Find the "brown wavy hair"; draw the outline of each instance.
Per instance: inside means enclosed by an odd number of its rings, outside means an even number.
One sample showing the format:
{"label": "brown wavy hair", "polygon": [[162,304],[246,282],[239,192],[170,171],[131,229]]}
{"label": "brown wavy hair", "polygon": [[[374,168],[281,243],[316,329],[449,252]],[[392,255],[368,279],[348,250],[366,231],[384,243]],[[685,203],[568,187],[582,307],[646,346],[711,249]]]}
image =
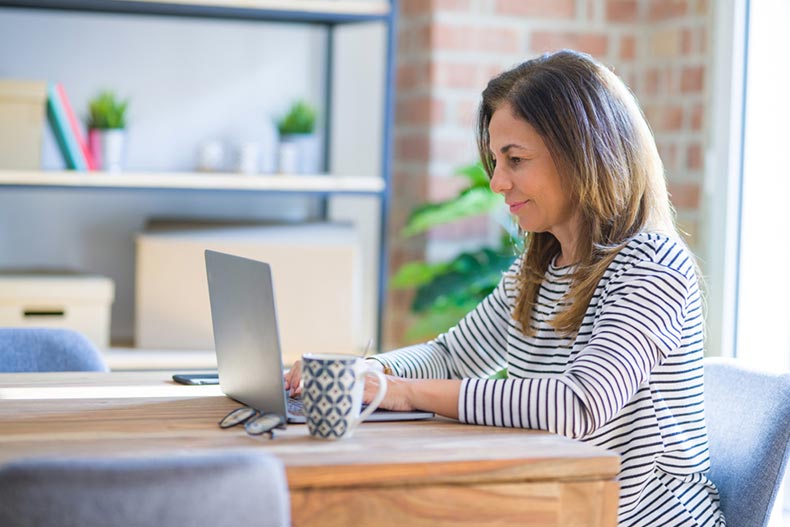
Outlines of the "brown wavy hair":
{"label": "brown wavy hair", "polygon": [[[477,126],[477,142],[482,163],[491,178],[494,168],[488,129],[493,113],[504,103],[510,104],[515,116],[530,124],[543,139],[558,170],[562,186],[578,205],[582,226],[577,248],[577,261],[565,301],[570,301],[568,308],[557,315],[551,324],[561,333],[571,335],[577,332],[599,281],[616,255],[631,238],[641,232],[657,232],[679,239],[667,190],[663,166],[651,131],[632,93],[614,73],[588,55],[570,50],[562,50],[527,61],[491,79],[482,95]],[[518,278],[519,292],[513,317],[521,323],[523,332],[528,335],[534,334],[530,319],[540,286],[551,261],[562,250],[557,239],[549,232],[527,233],[522,267]]]}

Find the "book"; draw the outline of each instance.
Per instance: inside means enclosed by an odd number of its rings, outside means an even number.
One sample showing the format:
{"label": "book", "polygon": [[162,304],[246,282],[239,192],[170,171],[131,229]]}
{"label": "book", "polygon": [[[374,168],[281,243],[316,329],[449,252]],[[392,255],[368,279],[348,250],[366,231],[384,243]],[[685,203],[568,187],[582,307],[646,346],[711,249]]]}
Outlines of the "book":
{"label": "book", "polygon": [[47,114],[55,136],[68,168],[80,171],[87,171],[87,163],[72,131],[56,85],[55,83],[49,83],[47,91]]}
{"label": "book", "polygon": [[96,168],[95,162],[89,149],[87,140],[73,111],[69,100],[66,94],[65,89],[62,84],[58,83],[56,85],[58,94],[69,123],[73,136],[76,140],[86,164],[88,170],[94,171]]}

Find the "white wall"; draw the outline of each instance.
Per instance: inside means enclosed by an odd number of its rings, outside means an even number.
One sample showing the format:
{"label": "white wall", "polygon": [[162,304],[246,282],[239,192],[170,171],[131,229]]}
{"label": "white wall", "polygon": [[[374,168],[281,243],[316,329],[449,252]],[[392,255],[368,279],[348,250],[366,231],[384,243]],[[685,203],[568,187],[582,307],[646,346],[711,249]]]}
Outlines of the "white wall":
{"label": "white wall", "polygon": [[[331,168],[334,173],[379,174],[381,168],[383,117],[383,100],[386,39],[385,27],[381,24],[364,24],[336,28],[333,98]],[[378,336],[376,330],[378,270],[379,262],[379,221],[380,213],[379,200],[372,197],[334,197],[330,201],[330,217],[337,220],[355,222],[363,245],[363,302],[359,336],[357,347],[363,351],[370,337],[376,342]]]}
{"label": "white wall", "polygon": [[[178,18],[1,9],[0,20],[0,77],[62,82],[77,113],[84,117],[88,99],[105,87],[130,98],[128,171],[194,171],[198,145],[206,139],[220,139],[225,143],[228,160],[235,144],[250,140],[262,140],[271,134],[271,119],[283,113],[290,102],[301,96],[322,105],[324,29],[310,26]],[[129,341],[133,333],[134,251],[133,236],[151,216],[302,220],[316,203],[294,196],[216,192],[93,190],[36,190],[2,189],[0,193],[0,267],[72,267],[109,276],[116,281],[116,301],[113,308],[112,338]],[[50,133],[46,133],[42,164],[46,168],[60,168],[64,165]],[[382,58],[367,52],[355,67],[366,72]],[[358,173],[352,163],[343,167]]]}

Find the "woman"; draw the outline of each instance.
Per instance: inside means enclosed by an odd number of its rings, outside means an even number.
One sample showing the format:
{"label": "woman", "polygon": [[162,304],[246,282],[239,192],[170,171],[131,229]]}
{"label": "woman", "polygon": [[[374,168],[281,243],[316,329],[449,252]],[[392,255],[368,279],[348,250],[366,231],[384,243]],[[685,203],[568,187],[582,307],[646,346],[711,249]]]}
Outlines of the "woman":
{"label": "woman", "polygon": [[[631,93],[615,75],[587,55],[565,50],[531,60],[491,80],[482,95],[478,126],[478,147],[493,190],[501,194],[527,237],[525,251],[505,274],[498,287],[454,328],[430,342],[375,356],[375,360],[389,376],[384,408],[429,410],[468,423],[546,430],[610,449],[621,455],[619,523],[624,526],[723,526],[716,489],[706,476],[709,466],[703,404],[703,317],[696,262],[677,234],[659,156],[650,131]],[[300,378],[298,363],[286,379],[287,386],[297,388]],[[508,379],[487,379],[507,367]],[[370,398],[376,390],[371,385],[365,395]]]}

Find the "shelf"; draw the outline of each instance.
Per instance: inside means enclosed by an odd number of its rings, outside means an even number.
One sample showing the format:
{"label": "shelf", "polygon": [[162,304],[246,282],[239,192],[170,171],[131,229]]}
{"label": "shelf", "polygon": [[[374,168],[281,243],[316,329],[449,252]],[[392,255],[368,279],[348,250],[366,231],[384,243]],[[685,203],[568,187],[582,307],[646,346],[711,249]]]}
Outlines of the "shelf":
{"label": "shelf", "polygon": [[222,19],[317,23],[330,24],[385,20],[390,14],[390,2],[381,0],[124,0],[0,0],[0,6],[43,9],[111,13],[192,17]]}
{"label": "shelf", "polygon": [[313,193],[322,194],[357,194],[378,195],[385,191],[384,179],[368,176],[339,176],[326,174],[314,175],[247,175],[224,173],[136,173],[124,172],[118,173],[59,171],[20,171],[0,170],[0,187],[26,187],[121,189],[244,191]]}
{"label": "shelf", "polygon": [[126,346],[122,347],[114,346],[103,352],[103,356],[111,370],[115,371],[128,370],[176,370],[183,371],[206,370],[216,370],[217,366],[215,352],[211,350],[153,350],[139,349]]}

